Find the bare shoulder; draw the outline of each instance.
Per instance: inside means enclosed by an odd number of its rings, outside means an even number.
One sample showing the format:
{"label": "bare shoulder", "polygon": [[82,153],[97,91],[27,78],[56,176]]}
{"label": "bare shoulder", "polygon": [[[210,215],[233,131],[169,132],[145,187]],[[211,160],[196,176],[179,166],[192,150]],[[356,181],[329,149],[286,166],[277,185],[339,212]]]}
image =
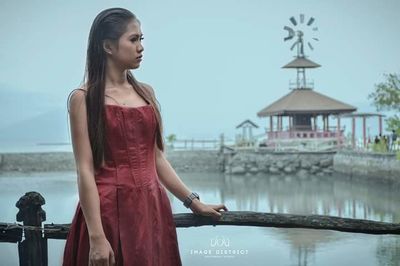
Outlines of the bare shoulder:
{"label": "bare shoulder", "polygon": [[139,82],[141,86],[142,86],[146,89],[154,96],[155,94],[154,90],[152,86],[148,84],[143,82]]}
{"label": "bare shoulder", "polygon": [[71,92],[69,100],[69,109],[71,112],[75,112],[81,110],[81,108],[85,106],[85,100],[87,91],[86,88],[82,87],[75,89]]}

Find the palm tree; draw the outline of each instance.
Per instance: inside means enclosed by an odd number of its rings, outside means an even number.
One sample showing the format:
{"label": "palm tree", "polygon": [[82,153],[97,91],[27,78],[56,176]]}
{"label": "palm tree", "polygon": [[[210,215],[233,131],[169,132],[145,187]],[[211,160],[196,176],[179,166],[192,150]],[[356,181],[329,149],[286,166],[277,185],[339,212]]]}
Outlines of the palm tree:
{"label": "palm tree", "polygon": [[175,134],[171,134],[166,137],[167,141],[170,145],[171,148],[174,148],[173,144],[176,140],[177,139]]}

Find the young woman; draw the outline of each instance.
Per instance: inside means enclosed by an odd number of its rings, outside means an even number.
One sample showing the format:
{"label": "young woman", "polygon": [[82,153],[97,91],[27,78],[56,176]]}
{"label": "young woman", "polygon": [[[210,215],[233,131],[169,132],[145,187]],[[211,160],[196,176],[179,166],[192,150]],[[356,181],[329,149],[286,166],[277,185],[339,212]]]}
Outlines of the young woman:
{"label": "young woman", "polygon": [[170,204],[164,186],[196,214],[213,217],[217,219],[221,216],[220,211],[228,211],[224,204],[210,205],[201,202],[197,194],[189,190],[177,175],[164,155],[164,144],[162,134],[162,122],[158,104],[152,87],[136,80],[130,71],[139,67],[143,56],[142,35],[139,20],[130,11],[120,8],[113,8],[102,11],[95,19],[91,28],[88,43],[86,72],[84,85],[80,88],[72,91],[68,98],[72,142],[78,177],[79,202],[71,226],[65,246],[63,261],[63,266],[112,265],[155,265],[170,266],[181,265],[176,232]]}

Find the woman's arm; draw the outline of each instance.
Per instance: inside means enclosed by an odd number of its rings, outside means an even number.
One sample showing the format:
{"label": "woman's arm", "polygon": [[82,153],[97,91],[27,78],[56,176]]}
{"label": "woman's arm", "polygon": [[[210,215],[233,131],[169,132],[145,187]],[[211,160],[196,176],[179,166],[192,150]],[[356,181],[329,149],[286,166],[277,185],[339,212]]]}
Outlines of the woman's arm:
{"label": "woman's arm", "polygon": [[[188,196],[191,192],[181,180],[176,173],[166,158],[163,152],[155,145],[156,155],[156,163],[157,173],[161,181],[166,188],[170,191],[178,198],[182,201]],[[193,213],[202,215],[207,216],[211,216],[217,219],[221,217],[220,210],[228,211],[227,207],[223,204],[212,205],[203,203],[196,198],[191,202],[190,208]]]}
{"label": "woman's arm", "polygon": [[[183,202],[187,196],[189,196],[191,193],[190,189],[185,185],[176,173],[169,162],[165,156],[164,152],[159,149],[155,140],[155,154],[156,168],[158,176],[163,185],[173,194],[179,199]],[[203,203],[196,198],[191,202],[190,208],[194,213],[206,216],[211,216],[214,218],[218,218],[222,215],[218,212],[221,210],[229,211],[224,204],[212,205]],[[155,98],[154,90],[150,85],[142,83],[143,86],[148,89],[154,98]]]}
{"label": "woman's arm", "polygon": [[88,135],[87,118],[87,114],[85,98],[85,93],[80,90],[76,90],[72,95],[70,99],[70,122],[72,143],[78,177],[78,187],[80,203],[85,219],[87,226],[90,239],[96,239],[105,237],[101,221],[100,210],[100,205],[98,192],[94,177],[94,173],[92,152]]}

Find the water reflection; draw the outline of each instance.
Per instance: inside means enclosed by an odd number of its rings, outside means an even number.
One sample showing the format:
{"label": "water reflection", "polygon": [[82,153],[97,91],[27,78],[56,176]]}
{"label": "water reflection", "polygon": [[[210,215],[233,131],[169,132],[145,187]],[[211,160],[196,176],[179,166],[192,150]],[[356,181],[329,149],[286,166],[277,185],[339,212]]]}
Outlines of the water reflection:
{"label": "water reflection", "polygon": [[380,238],[378,241],[378,245],[376,250],[376,254],[378,261],[380,265],[399,265],[400,259],[400,238],[398,237],[389,237],[385,238]]}
{"label": "water reflection", "polygon": [[[182,258],[185,265],[266,265],[400,265],[400,238],[396,236],[380,236],[339,232],[327,230],[271,228],[231,226],[222,226],[208,227],[178,228],[178,237]],[[400,200],[397,196],[399,191],[397,186],[367,181],[363,182],[339,176],[302,178],[298,177],[268,176],[227,176],[217,173],[179,173],[180,176],[191,189],[199,193],[203,201],[210,203],[223,202],[231,210],[300,214],[321,214],[399,223]],[[12,176],[0,175],[0,222],[14,222],[16,213],[15,202],[27,191],[39,191],[45,198],[47,203],[43,207],[47,214],[47,223],[70,223],[78,200],[75,172],[66,173],[47,173],[21,174]],[[49,240],[49,265],[59,265],[64,242],[59,240]],[[0,243],[0,257],[5,258],[6,265],[17,265],[17,256],[16,245]],[[180,202],[169,193],[174,213],[189,211]],[[214,247],[215,239],[223,239],[230,243],[229,246]],[[233,252],[235,249],[243,253],[226,256],[216,251]],[[212,256],[198,253],[205,250],[210,251]]]}
{"label": "water reflection", "polygon": [[[231,176],[219,174],[210,175],[200,174],[191,174],[183,179],[191,187],[195,188],[213,202],[224,202],[230,210],[240,210],[279,213],[301,214],[305,215],[314,214],[336,216],[350,218],[364,219],[396,223],[400,221],[400,199],[398,195],[398,185],[384,184],[378,182],[354,180],[343,176],[335,176],[319,177],[311,176],[306,178],[285,176]],[[389,236],[380,236],[344,233],[327,230],[297,229],[275,229],[275,235],[290,246],[291,265],[312,265],[316,262],[315,255],[322,246],[339,246],[349,241],[353,247],[367,241],[370,248],[374,246],[378,251],[375,258],[365,259],[362,265],[386,265],[392,261],[400,264],[400,249],[399,245],[400,237],[390,235],[392,242],[382,241]],[[352,258],[353,254],[350,250],[344,257],[349,261],[343,260],[346,265]],[[337,261],[323,261],[325,265],[342,265]],[[353,262],[358,265],[365,257]],[[270,228],[260,228],[260,230],[270,231]],[[320,258],[324,254],[318,254]]]}
{"label": "water reflection", "polygon": [[182,177],[189,186],[198,189],[209,198],[217,199],[229,204],[230,210],[241,210],[280,213],[302,214],[306,215],[315,214],[364,219],[388,222],[400,222],[400,199],[398,195],[399,187],[389,184],[383,184],[376,182],[364,182],[352,180],[341,176],[313,177],[306,178],[277,176],[227,176],[220,174],[188,174],[182,173]]}

